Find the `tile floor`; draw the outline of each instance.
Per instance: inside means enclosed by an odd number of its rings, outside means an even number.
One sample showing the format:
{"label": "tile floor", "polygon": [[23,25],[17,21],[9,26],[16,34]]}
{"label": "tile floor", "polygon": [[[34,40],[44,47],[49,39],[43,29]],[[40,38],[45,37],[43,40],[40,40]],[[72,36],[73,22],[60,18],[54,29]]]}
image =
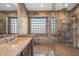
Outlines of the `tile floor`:
{"label": "tile floor", "polygon": [[45,45],[41,44],[38,44],[34,46],[34,56],[45,56],[54,55],[53,49],[53,45],[49,44],[43,44]]}
{"label": "tile floor", "polygon": [[[37,45],[34,45],[34,56],[54,56],[55,55],[55,56],[79,56],[79,49],[76,48],[70,47],[64,44],[57,44],[54,46],[54,44],[37,44]],[[54,51],[56,51],[54,52]],[[54,48],[55,47],[55,48]],[[54,54],[55,53],[55,54]]]}

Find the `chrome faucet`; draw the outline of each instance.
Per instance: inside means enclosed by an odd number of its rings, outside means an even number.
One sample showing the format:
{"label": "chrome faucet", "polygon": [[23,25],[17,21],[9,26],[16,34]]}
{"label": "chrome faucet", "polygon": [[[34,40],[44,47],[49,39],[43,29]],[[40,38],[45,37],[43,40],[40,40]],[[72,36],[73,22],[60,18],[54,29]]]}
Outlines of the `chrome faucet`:
{"label": "chrome faucet", "polygon": [[8,42],[8,39],[5,38],[5,42],[9,43]]}

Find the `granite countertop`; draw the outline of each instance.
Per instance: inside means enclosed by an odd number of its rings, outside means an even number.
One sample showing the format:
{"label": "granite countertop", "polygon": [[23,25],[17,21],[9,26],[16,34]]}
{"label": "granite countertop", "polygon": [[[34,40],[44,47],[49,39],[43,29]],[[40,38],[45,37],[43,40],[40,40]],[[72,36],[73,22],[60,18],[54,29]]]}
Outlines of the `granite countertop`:
{"label": "granite countertop", "polygon": [[32,39],[30,38],[15,38],[17,39],[10,43],[4,43],[0,44],[0,56],[17,56],[22,52],[25,47],[26,46],[27,46]]}

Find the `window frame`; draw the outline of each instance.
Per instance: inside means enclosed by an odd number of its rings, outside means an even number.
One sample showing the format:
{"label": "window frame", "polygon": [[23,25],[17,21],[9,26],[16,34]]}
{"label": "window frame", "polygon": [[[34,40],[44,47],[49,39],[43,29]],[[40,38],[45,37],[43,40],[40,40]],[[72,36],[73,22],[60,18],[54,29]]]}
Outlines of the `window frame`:
{"label": "window frame", "polygon": [[[47,32],[47,25],[48,17],[29,17],[29,26],[28,31],[29,29],[29,34],[47,34],[48,30]],[[35,19],[41,18],[45,18],[46,19],[45,26],[45,32],[47,33],[31,33],[31,18],[35,18],[33,19],[37,18]]]}
{"label": "window frame", "polygon": [[[17,34],[18,33],[18,17],[17,16],[8,16],[7,18],[8,18],[8,34]],[[12,24],[16,24],[17,23],[17,26],[16,27],[17,27],[17,33],[13,33],[11,32],[11,25],[9,25],[9,24],[11,24],[11,23],[9,23],[9,22],[11,22],[10,18],[16,18],[17,19],[17,22]],[[13,32],[16,32],[16,31],[13,31]],[[16,29],[13,29],[16,30]],[[15,25],[14,25],[15,26]],[[14,27],[15,28],[15,27]]]}
{"label": "window frame", "polygon": [[[57,18],[55,16],[51,17],[51,21],[50,21],[50,30],[51,30],[51,34],[55,34],[57,30]],[[53,24],[53,27],[55,25],[55,29],[54,28],[53,29],[51,25],[52,25],[51,23],[52,23],[51,21],[52,21],[52,18],[54,18],[55,19],[55,22],[56,24]],[[52,30],[55,30],[55,32],[52,31]],[[53,22],[54,23],[54,22]]]}

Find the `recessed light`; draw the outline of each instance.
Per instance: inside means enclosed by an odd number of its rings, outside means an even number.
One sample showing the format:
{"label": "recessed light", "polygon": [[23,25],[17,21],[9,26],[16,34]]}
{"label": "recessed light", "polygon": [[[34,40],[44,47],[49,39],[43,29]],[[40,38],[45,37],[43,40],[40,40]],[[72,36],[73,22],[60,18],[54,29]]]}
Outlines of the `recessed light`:
{"label": "recessed light", "polygon": [[69,5],[67,3],[63,5],[67,7]]}
{"label": "recessed light", "polygon": [[45,5],[41,4],[40,6],[43,7]]}
{"label": "recessed light", "polygon": [[17,3],[14,3],[15,6],[17,6]]}
{"label": "recessed light", "polygon": [[10,7],[10,5],[8,4],[6,4],[6,7]]}

